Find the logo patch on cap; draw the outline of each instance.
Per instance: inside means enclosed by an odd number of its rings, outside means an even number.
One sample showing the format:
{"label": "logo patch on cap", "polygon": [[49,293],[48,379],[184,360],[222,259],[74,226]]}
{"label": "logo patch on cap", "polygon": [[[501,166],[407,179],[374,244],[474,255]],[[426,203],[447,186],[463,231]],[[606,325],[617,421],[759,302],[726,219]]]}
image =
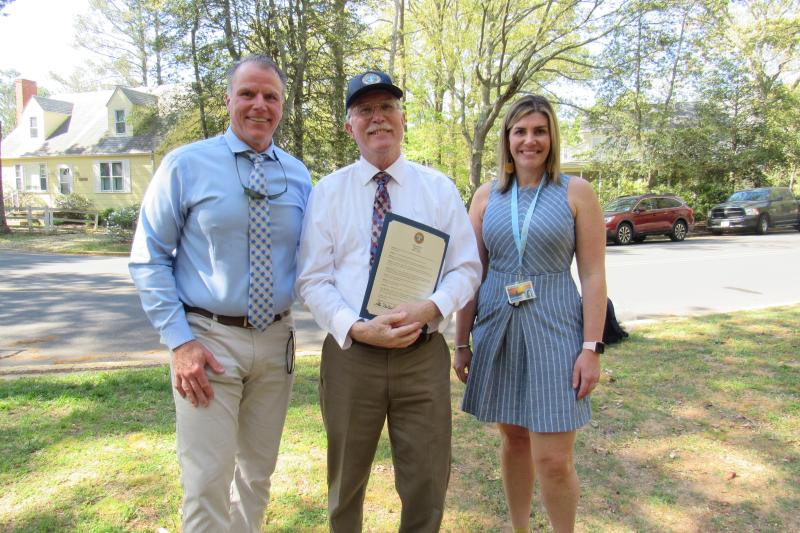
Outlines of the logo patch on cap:
{"label": "logo patch on cap", "polygon": [[368,73],[363,76],[361,80],[363,84],[368,85],[378,83],[382,80],[381,79],[379,75],[374,73]]}

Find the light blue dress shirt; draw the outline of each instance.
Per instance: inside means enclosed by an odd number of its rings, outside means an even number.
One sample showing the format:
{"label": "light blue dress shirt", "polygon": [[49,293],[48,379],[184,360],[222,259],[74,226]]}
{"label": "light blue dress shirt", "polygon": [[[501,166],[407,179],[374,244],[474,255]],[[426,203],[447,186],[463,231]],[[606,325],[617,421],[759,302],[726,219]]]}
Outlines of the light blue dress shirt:
{"label": "light blue dress shirt", "polygon": [[[200,141],[178,148],[165,156],[145,194],[130,257],[129,270],[140,295],[144,311],[161,336],[162,342],[172,349],[194,339],[183,309],[183,304],[203,308],[219,315],[247,316],[249,282],[248,201],[243,186],[248,186],[252,164],[248,158],[235,155],[251,149],[229,128],[224,135]],[[265,164],[269,194],[280,193],[286,185],[287,191],[278,198],[270,201],[270,218],[272,241],[272,262],[276,313],[291,307],[296,273],[296,256],[303,217],[311,187],[310,175],[304,164],[273,144],[264,153],[269,156]]]}

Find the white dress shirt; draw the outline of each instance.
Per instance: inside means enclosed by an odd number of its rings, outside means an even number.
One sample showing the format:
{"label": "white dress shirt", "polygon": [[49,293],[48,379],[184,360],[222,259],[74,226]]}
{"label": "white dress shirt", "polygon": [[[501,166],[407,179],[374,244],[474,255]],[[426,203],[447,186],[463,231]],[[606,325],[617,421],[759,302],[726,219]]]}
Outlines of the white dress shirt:
{"label": "white dress shirt", "polygon": [[[368,282],[370,267],[370,250],[373,206],[377,185],[372,178],[380,170],[362,158],[360,160],[321,179],[312,191],[306,211],[298,258],[298,277],[296,287],[300,301],[308,307],[320,327],[329,332],[344,350],[353,343],[348,333],[353,324],[361,318],[359,314]],[[444,329],[450,315],[461,308],[473,297],[480,282],[482,269],[474,233],[465,208],[453,182],[438,171],[407,161],[402,156],[384,171],[393,177],[387,184],[392,212],[443,231],[450,236],[444,263],[437,289],[429,298],[438,308],[444,318],[428,324],[428,332]]]}

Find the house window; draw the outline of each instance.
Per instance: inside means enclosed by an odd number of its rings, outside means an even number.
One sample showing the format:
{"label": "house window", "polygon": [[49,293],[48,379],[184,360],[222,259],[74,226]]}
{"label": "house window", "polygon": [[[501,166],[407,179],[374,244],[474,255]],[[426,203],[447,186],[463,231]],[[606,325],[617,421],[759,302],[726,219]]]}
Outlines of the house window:
{"label": "house window", "polygon": [[31,138],[37,138],[38,136],[38,130],[37,117],[30,117],[30,134]]}
{"label": "house window", "polygon": [[59,167],[59,192],[64,195],[72,193],[72,180],[71,169],[68,167]]}
{"label": "house window", "polygon": [[48,189],[47,176],[47,168],[45,164],[39,164],[39,190],[47,192]]}
{"label": "house window", "polygon": [[20,163],[15,166],[15,185],[17,191],[22,191],[24,186],[24,178],[23,167]]}
{"label": "house window", "polygon": [[116,133],[121,135],[126,133],[125,110],[115,110],[115,121]]}
{"label": "house window", "polygon": [[125,181],[123,173],[123,163],[120,161],[108,161],[99,163],[100,192],[125,192]]}

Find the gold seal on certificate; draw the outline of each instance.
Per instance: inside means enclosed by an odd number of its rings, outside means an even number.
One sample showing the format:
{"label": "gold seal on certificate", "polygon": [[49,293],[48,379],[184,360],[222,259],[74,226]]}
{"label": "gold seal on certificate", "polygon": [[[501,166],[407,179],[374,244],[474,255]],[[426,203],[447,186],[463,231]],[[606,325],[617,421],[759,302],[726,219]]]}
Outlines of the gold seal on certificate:
{"label": "gold seal on certificate", "polygon": [[431,227],[393,213],[388,213],[385,218],[381,235],[378,242],[377,255],[372,267],[360,315],[365,318],[370,318],[390,312],[398,304],[425,299],[431,295],[436,288],[442,268],[449,239],[447,234]]}

